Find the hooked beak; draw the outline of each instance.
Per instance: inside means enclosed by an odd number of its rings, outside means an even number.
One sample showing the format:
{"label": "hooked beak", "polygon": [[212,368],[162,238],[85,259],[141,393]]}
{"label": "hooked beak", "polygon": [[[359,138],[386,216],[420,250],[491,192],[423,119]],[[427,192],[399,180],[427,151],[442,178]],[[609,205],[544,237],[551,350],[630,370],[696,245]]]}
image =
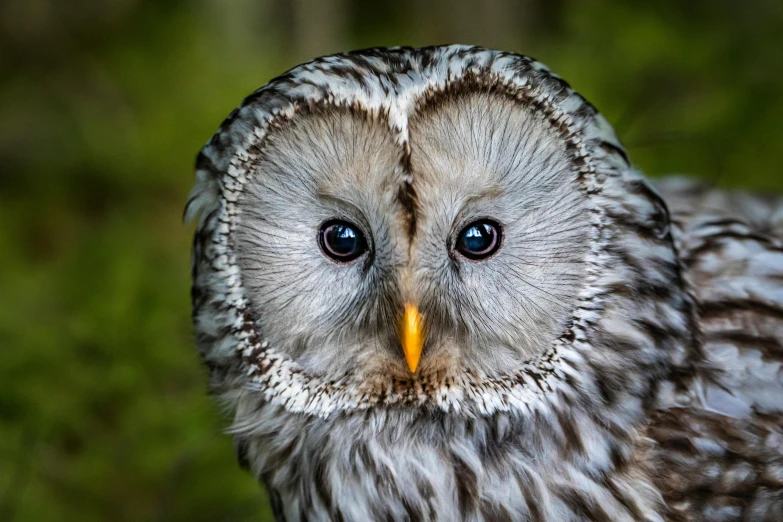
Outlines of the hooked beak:
{"label": "hooked beak", "polygon": [[419,362],[423,346],[424,336],[423,319],[416,305],[406,303],[405,307],[401,332],[401,342],[407,363],[411,372],[415,373]]}

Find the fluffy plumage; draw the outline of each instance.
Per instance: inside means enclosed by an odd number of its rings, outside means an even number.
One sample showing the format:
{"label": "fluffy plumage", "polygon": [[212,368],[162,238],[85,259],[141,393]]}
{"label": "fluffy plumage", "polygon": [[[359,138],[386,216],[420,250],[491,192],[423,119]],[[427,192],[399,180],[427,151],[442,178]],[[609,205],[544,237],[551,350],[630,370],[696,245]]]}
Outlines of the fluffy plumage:
{"label": "fluffy plumage", "polygon": [[[783,205],[771,198],[764,209],[750,196],[730,196],[673,178],[655,188],[633,168],[611,128],[594,108],[542,65],[524,56],[472,47],[450,46],[419,49],[376,49],[322,58],[291,70],[248,97],[202,150],[186,217],[201,215],[193,255],[193,313],[199,349],[210,369],[213,391],[234,410],[233,431],[240,460],[267,485],[279,520],[782,520],[783,510]],[[348,267],[331,263],[317,250],[317,226],[333,217],[348,218],[367,234],[371,255]],[[503,246],[493,258],[478,264],[450,254],[456,229],[483,216],[503,223]],[[395,328],[404,301],[417,301],[430,324],[419,370],[412,376],[399,349]]]}

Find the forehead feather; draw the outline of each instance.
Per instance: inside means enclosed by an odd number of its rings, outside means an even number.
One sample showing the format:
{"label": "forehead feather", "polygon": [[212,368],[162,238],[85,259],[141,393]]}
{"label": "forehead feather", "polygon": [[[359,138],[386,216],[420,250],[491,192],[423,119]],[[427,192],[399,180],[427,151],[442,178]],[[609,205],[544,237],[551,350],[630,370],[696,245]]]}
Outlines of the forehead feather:
{"label": "forehead feather", "polygon": [[402,144],[407,140],[408,118],[419,102],[430,93],[442,90],[468,76],[484,79],[487,84],[503,84],[525,96],[527,103],[535,104],[554,121],[569,127],[569,134],[578,134],[583,142],[606,143],[624,160],[624,151],[611,128],[593,107],[541,64],[525,56],[473,47],[455,45],[418,49],[403,48],[367,50],[321,58],[295,68],[275,79],[245,99],[241,106],[233,112],[203,149],[197,167],[218,177],[254,154],[252,149],[265,135],[267,124],[281,114],[291,115],[298,105],[319,102],[340,105],[356,105],[368,111],[386,112],[388,123]]}

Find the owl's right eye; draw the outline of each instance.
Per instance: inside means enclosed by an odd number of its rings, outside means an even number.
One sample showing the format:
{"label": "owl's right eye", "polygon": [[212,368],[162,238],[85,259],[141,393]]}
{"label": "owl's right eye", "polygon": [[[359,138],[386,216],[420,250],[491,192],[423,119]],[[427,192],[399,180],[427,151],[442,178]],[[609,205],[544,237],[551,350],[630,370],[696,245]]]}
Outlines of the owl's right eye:
{"label": "owl's right eye", "polygon": [[336,220],[331,220],[322,225],[319,232],[319,242],[322,252],[328,257],[334,261],[340,263],[348,263],[360,257],[368,248],[367,243],[362,233],[358,227],[346,221]]}

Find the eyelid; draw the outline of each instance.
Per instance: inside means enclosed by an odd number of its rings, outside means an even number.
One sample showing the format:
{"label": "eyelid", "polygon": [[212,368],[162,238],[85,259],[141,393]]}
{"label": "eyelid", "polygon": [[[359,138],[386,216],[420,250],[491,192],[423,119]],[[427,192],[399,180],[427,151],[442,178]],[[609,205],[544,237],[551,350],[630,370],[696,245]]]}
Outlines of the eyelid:
{"label": "eyelid", "polygon": [[493,202],[503,195],[503,191],[499,184],[491,183],[488,187],[463,199],[459,204],[459,209],[455,214],[449,234],[451,248],[453,248],[456,238],[459,233],[467,224],[484,219],[496,222],[502,226],[506,226],[496,216],[500,212],[494,212],[495,215],[488,214],[486,209],[497,210],[497,205]]}
{"label": "eyelid", "polygon": [[375,242],[369,222],[360,208],[349,201],[332,194],[324,192],[319,192],[317,196],[320,202],[328,204],[330,216],[325,219],[318,224],[318,231],[328,222],[338,220],[346,221],[353,224],[364,236],[370,250],[374,249]]}

